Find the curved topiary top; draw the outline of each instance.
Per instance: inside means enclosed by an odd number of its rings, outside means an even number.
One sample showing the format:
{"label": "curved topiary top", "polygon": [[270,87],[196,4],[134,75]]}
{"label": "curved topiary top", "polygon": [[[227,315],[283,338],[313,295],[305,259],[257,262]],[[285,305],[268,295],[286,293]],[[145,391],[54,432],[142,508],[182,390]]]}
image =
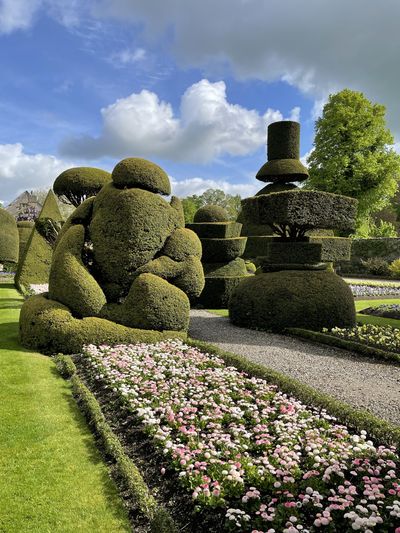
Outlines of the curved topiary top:
{"label": "curved topiary top", "polygon": [[280,183],[295,181],[303,181],[307,179],[309,174],[307,168],[297,159],[279,159],[275,160],[270,160],[262,166],[256,175],[256,179],[266,182],[282,182]]}
{"label": "curved topiary top", "polygon": [[169,178],[163,169],[154,163],[142,158],[126,158],[119,162],[114,168],[112,172],[112,178],[114,185],[118,188],[132,188],[137,187],[152,192],[159,193],[165,195],[170,195],[171,189]]}
{"label": "curved topiary top", "polygon": [[87,198],[96,195],[105,184],[111,181],[111,174],[101,169],[92,167],[74,167],[62,172],[56,179],[53,186],[54,193],[61,199],[70,203],[76,207],[82,203]]}
{"label": "curved topiary top", "polygon": [[264,194],[268,194],[272,193],[298,189],[298,188],[295,184],[291,183],[286,183],[276,182],[274,183],[270,183],[257,192],[255,196],[258,196]]}
{"label": "curved topiary top", "polygon": [[194,216],[194,223],[205,222],[224,222],[229,220],[229,216],[226,210],[220,206],[211,204],[205,206],[198,209]]}
{"label": "curved topiary top", "polygon": [[19,235],[16,222],[13,216],[4,209],[0,208],[0,262],[18,262],[19,244]]}

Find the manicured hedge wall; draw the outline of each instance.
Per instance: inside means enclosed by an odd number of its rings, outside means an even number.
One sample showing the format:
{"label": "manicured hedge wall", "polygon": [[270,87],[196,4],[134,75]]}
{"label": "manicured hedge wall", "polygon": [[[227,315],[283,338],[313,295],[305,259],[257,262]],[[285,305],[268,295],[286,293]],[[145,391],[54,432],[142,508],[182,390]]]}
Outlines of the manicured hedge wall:
{"label": "manicured hedge wall", "polygon": [[15,263],[18,261],[19,245],[19,235],[16,222],[13,216],[4,209],[0,207],[0,263],[7,262]]}
{"label": "manicured hedge wall", "polygon": [[344,261],[340,263],[341,268],[343,272],[356,273],[365,273],[365,268],[362,264],[362,260],[378,257],[383,259],[390,263],[394,260],[400,258],[400,238],[373,238],[369,239],[353,239],[351,242],[351,252],[350,261]]}

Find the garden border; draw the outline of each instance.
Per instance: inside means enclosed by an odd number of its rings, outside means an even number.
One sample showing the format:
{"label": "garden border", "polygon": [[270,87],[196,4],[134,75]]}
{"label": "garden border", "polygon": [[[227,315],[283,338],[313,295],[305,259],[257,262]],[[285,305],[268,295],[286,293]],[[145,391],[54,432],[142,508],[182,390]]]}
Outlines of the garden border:
{"label": "garden border", "polygon": [[325,333],[298,328],[287,328],[286,332],[293,336],[301,338],[326,345],[337,347],[348,351],[352,351],[357,353],[380,361],[389,362],[392,364],[400,365],[400,355],[395,353],[375,348],[371,346],[341,338]]}
{"label": "garden border", "polygon": [[154,533],[177,533],[178,530],[174,521],[168,512],[155,499],[134,462],[126,454],[120,441],[108,424],[97,400],[78,375],[76,367],[71,356],[58,354],[53,357],[60,375],[65,379],[69,380],[71,384],[73,395],[90,428],[97,438],[96,443],[104,456],[111,458],[117,474],[113,476],[122,497],[122,491],[127,490],[130,498],[135,501],[140,512],[149,522],[150,530]]}

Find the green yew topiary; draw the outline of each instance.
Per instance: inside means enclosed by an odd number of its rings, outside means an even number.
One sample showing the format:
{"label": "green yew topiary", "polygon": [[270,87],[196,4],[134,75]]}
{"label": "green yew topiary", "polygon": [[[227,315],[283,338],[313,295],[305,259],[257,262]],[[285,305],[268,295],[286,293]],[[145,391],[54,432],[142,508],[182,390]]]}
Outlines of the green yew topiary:
{"label": "green yew topiary", "polygon": [[[52,254],[52,248],[45,238],[40,235],[36,228],[33,228],[25,249],[24,255],[19,262],[15,278],[15,282],[18,288],[27,287],[32,284],[44,284],[48,283]],[[58,223],[62,223],[63,219],[58,206],[55,194],[50,190],[47,195],[38,218],[40,220],[49,218]]]}
{"label": "green yew topiary", "polygon": [[20,321],[20,338],[23,346],[49,354],[62,352],[66,354],[77,353],[81,351],[84,344],[107,344],[111,345],[137,343],[153,343],[172,338],[186,339],[186,333],[181,331],[156,331],[130,328],[102,318],[92,317],[80,319],[74,318],[70,310],[61,303],[48,299],[46,295],[35,295],[26,300],[21,310]]}
{"label": "green yew topiary", "polygon": [[177,261],[182,261],[191,255],[198,257],[200,259],[202,255],[202,248],[201,243],[197,235],[189,229],[185,228],[177,228],[167,240],[163,250],[163,254]]}
{"label": "green yew topiary", "polygon": [[139,188],[156,193],[167,195],[171,193],[170,183],[168,176],[162,168],[152,162],[139,158],[126,158],[118,163],[114,168],[112,174],[112,178],[114,185],[118,188],[122,188],[126,187],[131,188]]}
{"label": "green yew topiary", "polygon": [[232,294],[229,306],[229,313],[230,319],[235,325],[268,330],[281,331],[288,327],[295,327],[316,330],[324,328],[340,327],[347,328],[355,325],[355,311],[353,295],[348,285],[338,276],[332,272],[322,271],[285,270],[283,271],[264,273],[244,279]]}
{"label": "green yew topiary", "polygon": [[74,167],[62,172],[56,179],[53,185],[54,192],[63,202],[70,203],[76,207],[80,205],[83,201],[89,197],[95,196],[105,184],[111,181],[111,174],[101,169],[90,167]]}
{"label": "green yew topiary", "polygon": [[226,222],[192,223],[186,225],[186,227],[194,232],[201,238],[228,238],[239,237],[241,232],[242,224],[237,222],[227,221]]}
{"label": "green yew topiary", "polygon": [[49,279],[49,298],[57,301],[67,306],[76,317],[94,316],[98,315],[103,307],[106,303],[106,298],[102,289],[89,272],[83,263],[82,258],[82,250],[85,239],[85,228],[81,225],[74,225],[65,233],[54,252]]}
{"label": "green yew topiary", "polygon": [[34,221],[17,221],[17,225],[19,236],[19,254],[18,256],[21,260],[24,254],[25,249],[33,228],[35,224]]}
{"label": "green yew topiary", "polygon": [[4,209],[0,207],[0,262],[3,263],[8,262],[15,263],[18,261],[19,245],[19,235],[16,221],[13,216]]}
{"label": "green yew topiary", "polygon": [[194,223],[209,222],[224,222],[228,221],[229,217],[228,213],[223,207],[216,205],[207,205],[198,209],[194,216]]}

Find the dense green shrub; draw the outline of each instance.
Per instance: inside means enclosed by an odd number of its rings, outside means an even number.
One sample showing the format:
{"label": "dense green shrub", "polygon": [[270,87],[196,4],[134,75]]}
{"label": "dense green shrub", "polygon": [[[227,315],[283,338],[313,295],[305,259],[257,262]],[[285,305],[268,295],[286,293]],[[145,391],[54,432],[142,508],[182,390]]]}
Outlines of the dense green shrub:
{"label": "dense green shrub", "polygon": [[276,160],[270,160],[257,172],[256,178],[265,182],[281,182],[284,180],[291,182],[292,181],[302,181],[308,178],[308,173],[306,168],[299,160],[293,159],[278,159]]}
{"label": "dense green shrub", "polygon": [[211,222],[224,222],[228,221],[229,217],[228,213],[223,207],[216,205],[206,205],[206,206],[199,208],[196,212],[194,216],[194,223]]}
{"label": "dense green shrub", "polygon": [[[41,236],[35,227],[32,231],[26,246],[24,255],[19,261],[15,279],[16,284],[18,288],[22,289],[32,284],[44,284],[48,283],[52,254],[52,248],[45,238]],[[46,197],[41,211],[38,218],[40,220],[49,218],[58,223],[61,223],[63,219],[58,206],[55,194],[50,190]]]}
{"label": "dense green shrub", "polygon": [[267,194],[247,199],[248,203],[255,204],[253,210],[254,220],[260,224],[275,224],[293,226],[306,229],[321,228],[329,228],[341,230],[352,230],[354,223],[357,201],[352,198],[323,192],[298,190]]}
{"label": "dense green shrub", "polygon": [[76,207],[80,205],[86,198],[96,195],[105,184],[111,181],[111,174],[101,169],[90,167],[74,167],[62,172],[56,179],[53,185],[54,192],[63,202],[70,203]]}
{"label": "dense green shrub", "polygon": [[295,327],[321,331],[325,327],[350,327],[355,325],[355,312],[354,299],[348,285],[338,275],[325,271],[312,271],[288,270],[278,272],[264,273],[244,279],[232,294],[229,306],[229,313],[230,319],[235,325],[262,329],[280,331],[288,327]]}
{"label": "dense green shrub", "polygon": [[81,351],[84,344],[106,344],[113,345],[125,343],[152,343],[171,338],[186,339],[186,333],[179,331],[157,331],[129,328],[102,318],[91,317],[80,319],[74,318],[68,308],[58,302],[49,299],[44,295],[35,295],[26,300],[21,310],[20,323],[20,337],[22,345],[46,353],[77,353]]}
{"label": "dense green shrub", "polygon": [[68,218],[62,226],[58,234],[55,246],[56,248],[60,241],[63,236],[72,225],[77,224],[81,224],[86,227],[87,227],[90,222],[92,214],[94,201],[94,196],[91,196],[82,202],[73,212]]}
{"label": "dense green shrub", "polygon": [[202,253],[202,248],[201,243],[196,233],[186,228],[177,228],[167,240],[162,253],[176,261],[184,261],[188,256],[192,255],[201,259]]}
{"label": "dense green shrub", "polygon": [[388,265],[388,269],[390,273],[393,278],[400,279],[400,258],[398,259],[396,259],[389,264],[391,265]]}
{"label": "dense green shrub", "polygon": [[315,243],[320,243],[322,248],[321,251],[321,260],[335,262],[349,259],[351,251],[351,240],[347,238],[330,236],[310,235],[310,242]]}
{"label": "dense green shrub", "polygon": [[195,223],[187,224],[186,227],[191,230],[197,234],[199,238],[228,238],[239,237],[241,232],[242,224],[237,222],[229,221],[223,222],[211,222]]}
{"label": "dense green shrub", "polygon": [[246,244],[246,237],[235,237],[237,238],[221,239],[210,239],[204,238],[201,240],[203,251],[202,260],[207,263],[212,262],[220,262],[229,261],[241,256],[244,252]]}
{"label": "dense green shrub", "polygon": [[112,174],[112,178],[114,185],[118,188],[138,188],[165,195],[170,195],[171,191],[170,184],[168,176],[164,170],[156,164],[141,158],[126,158],[119,162],[114,168]]}
{"label": "dense green shrub", "polygon": [[16,222],[13,216],[4,209],[0,207],[0,263],[9,262],[15,263],[18,261],[19,245],[19,235]]}
{"label": "dense green shrub", "polygon": [[390,276],[391,271],[388,262],[382,258],[377,257],[373,257],[366,260],[360,260],[367,273],[378,276],[386,277]]}
{"label": "dense green shrub", "polygon": [[262,258],[263,261],[267,261],[273,263],[318,263],[321,259],[321,244],[317,243],[303,242],[293,242],[289,243],[276,239],[270,241],[267,248],[266,253]]}
{"label": "dense green shrub", "polygon": [[127,291],[134,277],[135,270],[153,259],[162,249],[167,239],[179,225],[179,212],[161,197],[148,191],[136,188],[118,189],[112,184],[106,184],[94,200],[93,215],[89,228],[91,239],[93,243],[94,268],[100,284],[107,283],[114,283],[122,287]]}
{"label": "dense green shrub", "polygon": [[27,243],[32,232],[33,226],[35,225],[34,221],[17,221],[17,225],[19,236],[19,253],[18,257],[21,259],[23,257]]}
{"label": "dense green shrub", "polygon": [[228,306],[230,298],[232,293],[247,274],[239,276],[232,276],[230,277],[225,275],[221,277],[206,277],[206,281],[205,286],[197,303],[205,308],[212,309],[226,309]]}
{"label": "dense green shrub", "polygon": [[74,225],[65,233],[54,252],[49,278],[49,298],[57,301],[67,306],[76,317],[95,316],[99,314],[102,308],[106,303],[106,298],[103,291],[92,275],[88,271],[82,261],[82,250],[85,238],[85,228],[81,225]]}
{"label": "dense green shrub", "polygon": [[269,194],[275,192],[281,192],[291,190],[295,190],[299,187],[292,183],[282,183],[279,181],[273,183],[269,183],[259,191],[257,192],[255,196],[258,196],[264,194]]}
{"label": "dense green shrub", "polygon": [[50,218],[46,217],[47,218],[37,219],[35,223],[35,226],[40,235],[49,243],[52,248],[54,248],[56,242],[60,231],[62,226],[62,221],[56,221]]}
{"label": "dense green shrub", "polygon": [[203,263],[204,274],[207,278],[214,277],[222,277],[226,276],[230,277],[235,276],[244,276],[249,272],[246,266],[246,262],[241,258],[239,257],[227,263]]}

